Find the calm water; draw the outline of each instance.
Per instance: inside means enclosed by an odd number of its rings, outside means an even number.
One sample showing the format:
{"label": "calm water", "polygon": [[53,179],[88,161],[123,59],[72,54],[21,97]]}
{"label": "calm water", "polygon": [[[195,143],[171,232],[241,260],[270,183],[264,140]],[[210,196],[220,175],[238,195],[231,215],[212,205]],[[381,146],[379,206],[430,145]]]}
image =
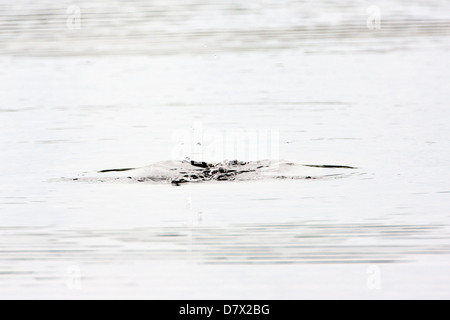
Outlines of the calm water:
{"label": "calm water", "polygon": [[[0,298],[256,298],[450,298],[450,171],[448,85],[450,81],[450,3],[446,1],[378,1],[375,7],[371,1],[207,1],[57,1],[0,1],[0,8],[0,271]],[[201,160],[232,157],[216,146],[232,132],[240,132],[244,138],[260,132],[278,134],[269,157],[305,164],[335,164],[359,167],[354,174],[337,179],[218,182],[183,185],[136,183],[94,183],[60,180],[90,174],[101,169],[139,167],[185,155]],[[204,133],[202,144],[197,144],[198,131]]]}

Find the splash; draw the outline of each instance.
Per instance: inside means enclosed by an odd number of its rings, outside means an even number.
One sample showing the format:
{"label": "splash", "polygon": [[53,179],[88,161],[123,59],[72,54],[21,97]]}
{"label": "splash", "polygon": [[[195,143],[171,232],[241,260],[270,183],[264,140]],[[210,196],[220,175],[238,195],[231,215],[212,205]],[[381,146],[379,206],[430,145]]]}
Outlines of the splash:
{"label": "splash", "polygon": [[190,160],[185,160],[181,161],[163,161],[145,167],[137,168],[105,169],[97,172],[88,177],[84,176],[69,180],[92,182],[108,182],[117,181],[128,182],[169,183],[176,186],[187,183],[194,183],[214,181],[245,181],[275,179],[316,179],[337,178],[356,173],[355,172],[356,167],[336,165],[305,165],[284,161],[274,161],[270,160],[254,161],[245,162],[236,160],[213,163],[202,162]]}

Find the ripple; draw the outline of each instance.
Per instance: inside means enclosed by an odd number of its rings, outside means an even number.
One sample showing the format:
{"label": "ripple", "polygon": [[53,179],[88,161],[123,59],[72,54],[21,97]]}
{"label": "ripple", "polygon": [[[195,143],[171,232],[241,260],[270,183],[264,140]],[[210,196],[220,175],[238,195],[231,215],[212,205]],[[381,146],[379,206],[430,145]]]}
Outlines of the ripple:
{"label": "ripple", "polygon": [[[309,222],[296,222],[281,224],[260,224],[256,225],[242,224],[223,227],[206,226],[162,227],[116,230],[72,229],[68,230],[48,228],[41,228],[37,231],[31,228],[0,228],[0,237],[4,245],[0,251],[0,263],[7,265],[16,261],[81,261],[85,263],[109,263],[113,261],[151,261],[156,260],[167,261],[171,260],[196,262],[202,264],[312,264],[385,263],[397,263],[411,261],[423,255],[441,255],[450,253],[450,246],[446,244],[427,244],[427,240],[448,239],[444,226],[438,225],[374,224],[368,223],[348,224],[319,223]],[[10,270],[0,270],[0,275],[7,274]]]}
{"label": "ripple", "polygon": [[[12,5],[2,0],[0,30],[0,44],[4,53],[14,55],[35,55],[39,56],[74,55],[181,54],[209,54],[221,52],[296,48],[306,48],[313,51],[385,50],[406,49],[417,40],[438,40],[450,36],[450,16],[445,14],[449,9],[448,4],[437,1],[420,1],[410,6],[399,8],[398,1],[380,3],[382,24],[379,30],[369,30],[366,24],[368,3],[356,3],[352,1],[333,2],[307,1],[300,3],[293,1],[251,1],[241,4],[225,1],[206,3],[199,0],[154,2],[136,0],[132,1],[99,1],[92,5],[85,3],[79,5],[79,27],[74,28],[67,25],[73,18],[66,10],[74,4],[69,1],[55,3],[46,0],[41,4]],[[428,10],[432,6],[441,11],[441,15],[435,16]]]}

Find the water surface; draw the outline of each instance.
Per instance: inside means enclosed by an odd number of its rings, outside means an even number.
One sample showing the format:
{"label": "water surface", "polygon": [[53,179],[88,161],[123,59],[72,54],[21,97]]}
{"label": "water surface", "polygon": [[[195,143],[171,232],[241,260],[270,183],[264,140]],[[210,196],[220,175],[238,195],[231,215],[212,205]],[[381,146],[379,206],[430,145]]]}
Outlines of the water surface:
{"label": "water surface", "polygon": [[[449,298],[450,231],[448,98],[450,9],[447,1],[377,1],[376,8],[368,1],[202,1],[101,1],[92,2],[0,1],[0,165],[0,298],[220,298],[224,299],[327,298]],[[82,177],[103,169],[144,167],[160,161],[182,160],[187,156],[203,161],[231,160],[216,145],[234,131],[250,137],[255,133],[277,133],[277,158],[300,164],[332,164],[358,167],[357,173],[337,179],[222,181],[184,185],[79,181],[64,178]],[[375,288],[369,284],[374,275],[380,280]],[[205,133],[199,146],[198,131]],[[378,29],[375,13],[380,12]]]}

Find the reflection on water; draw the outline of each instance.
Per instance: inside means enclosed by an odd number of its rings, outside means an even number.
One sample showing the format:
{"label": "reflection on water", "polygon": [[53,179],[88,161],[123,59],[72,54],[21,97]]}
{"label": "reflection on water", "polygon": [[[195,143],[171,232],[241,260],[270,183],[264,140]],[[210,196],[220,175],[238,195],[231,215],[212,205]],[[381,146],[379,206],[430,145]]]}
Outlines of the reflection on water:
{"label": "reflection on water", "polygon": [[368,45],[372,50],[390,50],[419,47],[421,41],[435,39],[450,33],[449,3],[442,1],[417,1],[412,4],[406,1],[377,1],[375,8],[372,1],[302,1],[286,0],[230,1],[226,0],[204,1],[200,0],[144,1],[140,0],[126,1],[121,0],[88,2],[84,1],[40,1],[39,5],[22,0],[13,2],[1,0],[0,46],[4,53],[15,55],[89,55],[201,53],[213,54],[223,51],[238,51],[298,48],[308,51],[329,51],[366,50]]}
{"label": "reflection on water", "polygon": [[[309,264],[390,263],[412,261],[420,255],[450,254],[450,244],[436,245],[436,240],[448,239],[448,234],[444,233],[440,225],[390,225],[370,223],[364,224],[341,224],[329,223],[299,222],[282,224],[234,225],[226,227],[197,227],[141,228],[126,230],[109,230],[34,228],[1,228],[1,242],[9,245],[1,249],[1,264],[3,269],[0,273],[15,273],[10,269],[17,261],[64,261],[68,263],[80,261],[87,264],[109,264],[115,261],[187,261],[210,264],[292,264],[305,263]],[[427,244],[431,239],[435,242]]]}

